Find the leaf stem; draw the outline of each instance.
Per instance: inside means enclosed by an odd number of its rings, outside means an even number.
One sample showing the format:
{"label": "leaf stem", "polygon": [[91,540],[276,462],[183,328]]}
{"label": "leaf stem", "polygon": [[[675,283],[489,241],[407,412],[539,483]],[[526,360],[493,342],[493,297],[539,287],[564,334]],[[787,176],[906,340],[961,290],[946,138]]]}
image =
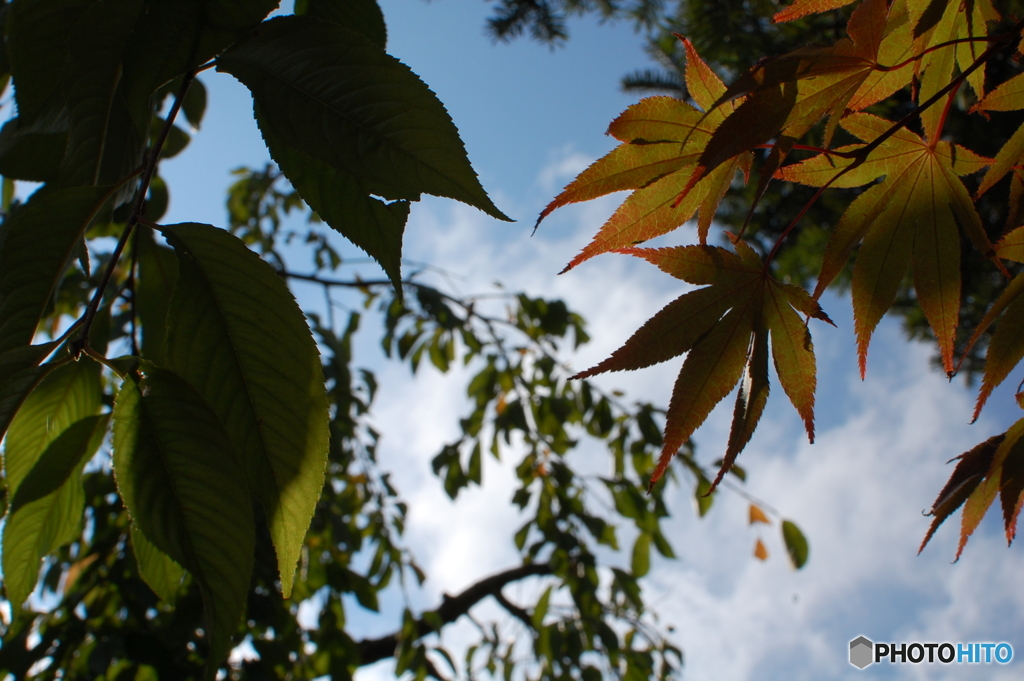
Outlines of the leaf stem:
{"label": "leaf stem", "polygon": [[195,71],[189,71],[183,77],[183,81],[158,137],[155,143],[151,146],[142,169],[142,176],[133,208],[94,294],[82,318],[82,328],[80,336],[72,344],[72,352],[77,355],[89,348],[88,336],[106,289],[109,284],[118,261],[124,250],[135,226],[141,218],[145,203],[145,198],[162,150],[188,89],[195,77]]}

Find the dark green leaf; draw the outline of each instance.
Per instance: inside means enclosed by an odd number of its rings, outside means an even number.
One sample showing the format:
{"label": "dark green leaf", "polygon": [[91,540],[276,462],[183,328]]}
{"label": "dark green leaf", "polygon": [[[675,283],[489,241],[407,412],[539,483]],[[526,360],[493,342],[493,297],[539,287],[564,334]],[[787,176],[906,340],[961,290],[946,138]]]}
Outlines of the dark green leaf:
{"label": "dark green leaf", "polygon": [[[60,181],[65,186],[92,186],[115,183],[141,164],[144,137],[136,123],[140,118],[148,123],[147,102],[139,102],[131,112],[122,90],[122,50],[142,8],[143,0],[106,0],[92,5],[82,16],[68,44],[68,61],[62,75],[64,98],[69,111],[70,129],[67,148],[60,173]],[[128,201],[134,185],[128,184],[119,196],[119,202]]]}
{"label": "dark green leaf", "polygon": [[182,103],[181,110],[187,121],[193,129],[199,130],[207,105],[207,91],[203,82],[196,77],[192,82]]}
{"label": "dark green leaf", "polygon": [[319,353],[303,316],[282,278],[237,238],[210,225],[180,224],[161,228],[179,256],[179,279],[168,312],[167,363],[199,390],[223,423],[242,460],[250,486],[264,507],[277,553],[284,595],[290,592],[301,547],[323,485],[328,447],[328,406]]}
{"label": "dark green leaf", "polygon": [[14,81],[19,117],[23,125],[29,126],[58,116],[64,107],[61,89],[61,76],[67,60],[67,42],[84,10],[92,4],[92,0],[20,0],[11,6],[7,20],[7,47]]}
{"label": "dark green leaf", "polygon": [[256,117],[272,157],[308,205],[330,226],[345,236],[381,264],[397,291],[401,291],[401,277],[400,266],[403,233],[409,212],[409,202],[397,201],[388,204],[371,196],[358,179],[322,161],[286,145],[275,137],[260,114],[258,104]]}
{"label": "dark green leaf", "polygon": [[360,179],[369,192],[390,199],[416,200],[421,192],[460,200],[500,219],[507,219],[489,200],[470,165],[458,132],[437,96],[402,63],[384,53],[381,48],[360,35],[342,27],[304,17],[280,17],[268,21],[254,39],[238,45],[220,58],[217,68],[235,76],[250,89],[268,128],[282,142]]}
{"label": "dark green leaf", "polygon": [[382,48],[386,48],[387,32],[383,14],[376,0],[296,0],[295,14],[311,16],[338,24],[361,34]]}
{"label": "dark green leaf", "polygon": [[151,231],[144,230],[138,234],[139,255],[138,260],[138,272],[136,284],[136,309],[142,325],[142,355],[147,359],[161,365],[165,363],[165,349],[167,318],[167,313],[174,285],[178,275],[178,261],[172,249],[156,244]]}
{"label": "dark green leaf", "polygon": [[48,130],[40,126],[23,128],[18,117],[8,120],[0,130],[0,174],[15,179],[39,182],[48,182],[57,179],[67,143],[67,118],[64,116],[59,119],[59,124],[51,126],[59,131]]}
{"label": "dark green leaf", "polygon": [[107,189],[99,187],[65,189],[32,201],[4,224],[0,239],[0,352],[31,342],[37,325],[52,297],[81,236],[101,206]]}
{"label": "dark green leaf", "polygon": [[59,343],[55,341],[41,345],[20,347],[0,353],[0,439],[6,433],[11,421],[25,399],[35,387],[52,369],[52,365],[38,366],[56,348]]}
{"label": "dark green leaf", "polygon": [[132,378],[125,380],[115,402],[113,449],[114,468],[119,491],[129,514],[149,541],[192,574],[200,586],[206,616],[209,645],[207,676],[211,680],[232,646],[232,639],[244,610],[253,566],[255,531],[250,497],[242,468],[220,421],[196,390],[173,373],[149,365],[144,380],[137,386]]}
{"label": "dark green leaf", "polygon": [[[267,14],[279,5],[277,0],[147,0],[146,9],[134,29],[124,50],[124,91],[129,102],[146,102],[152,93],[165,84],[189,70],[209,60],[257,26]],[[190,123],[197,125],[190,113],[186,112]]]}

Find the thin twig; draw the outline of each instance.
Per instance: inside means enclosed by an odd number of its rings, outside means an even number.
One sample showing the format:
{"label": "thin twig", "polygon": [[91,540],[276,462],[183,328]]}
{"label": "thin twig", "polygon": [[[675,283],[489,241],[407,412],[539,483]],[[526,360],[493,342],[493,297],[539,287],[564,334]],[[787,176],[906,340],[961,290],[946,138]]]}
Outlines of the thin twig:
{"label": "thin twig", "polygon": [[88,345],[88,336],[106,289],[109,284],[118,261],[124,250],[134,227],[138,222],[142,214],[149,186],[156,169],[162,149],[188,89],[195,77],[195,72],[189,72],[184,75],[182,84],[156,141],[151,147],[146,158],[140,183],[133,208],[92,299],[87,307],[82,319],[82,329],[80,337],[72,344],[73,354],[80,354]]}

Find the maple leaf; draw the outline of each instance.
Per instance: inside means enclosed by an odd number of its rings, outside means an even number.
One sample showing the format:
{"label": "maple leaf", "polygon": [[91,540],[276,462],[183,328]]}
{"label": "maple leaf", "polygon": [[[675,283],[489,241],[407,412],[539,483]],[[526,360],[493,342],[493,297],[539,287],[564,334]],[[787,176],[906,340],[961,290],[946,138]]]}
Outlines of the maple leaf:
{"label": "maple leaf", "polygon": [[[1024,124],[1022,124],[1006,143],[1001,148],[983,179],[975,196],[980,197],[1009,172],[1024,161]],[[990,92],[973,107],[972,111],[1007,111],[1024,109],[1024,74],[1020,74],[1006,81]],[[1011,213],[1016,213],[1019,206],[1019,193],[1014,203]]]}
{"label": "maple leaf", "polygon": [[816,381],[815,360],[809,331],[801,315],[830,321],[818,304],[802,289],[770,278],[759,256],[742,240],[734,240],[735,253],[719,247],[699,245],[653,249],[630,248],[619,251],[644,258],[667,273],[688,283],[705,286],[682,295],[654,316],[606,360],[574,377],[583,378],[604,372],[639,369],[688,353],[676,382],[667,412],[663,450],[651,481],[652,486],[662,476],[672,458],[712,410],[729,393],[744,374],[738,395],[727,451],[711,490],[716,486],[750,438],[763,411],[768,394],[768,342],[781,385],[804,422],[809,438],[813,443],[813,412]]}
{"label": "maple leaf", "polygon": [[828,145],[836,125],[846,106],[877,66],[877,55],[884,34],[888,9],[887,0],[865,0],[853,13],[847,25],[848,36],[831,46],[801,48],[781,56],[764,60],[735,82],[718,100],[716,106],[744,95],[747,99],[718,127],[697,163],[705,172],[709,172],[725,159],[763,144],[780,135],[799,139],[821,118],[829,116],[824,145]]}
{"label": "maple leaf", "polygon": [[795,20],[813,14],[820,13],[842,7],[851,4],[855,0],[797,0],[794,3],[776,13],[772,18],[772,23],[782,23]]}
{"label": "maple leaf", "polygon": [[[949,83],[956,66],[964,73],[981,55],[987,46],[983,39],[986,35],[986,23],[999,20],[999,16],[989,0],[966,0],[954,2],[947,0],[908,0],[909,19],[914,26],[914,52],[923,55],[916,68],[920,83],[918,101],[926,101]],[[943,119],[943,107],[931,107],[920,113],[925,139],[935,139]],[[968,77],[967,82],[979,98],[984,97],[984,69],[978,69]],[[978,37],[983,40],[961,42],[938,47],[944,43],[965,40]]]}
{"label": "maple leaf", "polygon": [[941,524],[962,505],[961,528],[956,557],[959,558],[969,538],[976,529],[998,495],[1003,516],[1004,530],[1008,545],[1015,539],[1017,521],[1024,499],[1024,419],[1020,419],[1004,433],[992,437],[958,457],[959,461],[952,474],[934,502],[929,514],[934,517],[917,553],[923,550]]}
{"label": "maple leaf", "polygon": [[[678,200],[681,190],[690,185],[698,157],[717,127],[737,105],[732,103],[705,113],[688,103],[672,97],[660,96],[647,98],[630,107],[610,124],[608,133],[620,141],[620,145],[591,165],[546,206],[537,220],[537,224],[557,208],[572,203],[590,200],[616,191],[635,190],[604,225],[589,245],[569,263],[563,272],[598,254],[635,245],[678,228],[699,210],[699,238],[704,242],[717,206],[728,189],[737,170],[749,175],[752,154],[740,154],[717,172],[705,177],[683,201]],[[698,106],[709,109],[726,90],[725,85],[701,59],[689,41],[683,39],[687,55],[686,81],[689,94]]]}
{"label": "maple leaf", "polygon": [[[976,421],[992,391],[1001,384],[1024,357],[1024,273],[1017,275],[1006,287],[978,325],[967,346],[967,352],[998,318],[999,323],[988,344],[983,378],[973,417]],[[1024,226],[1007,233],[995,246],[995,252],[999,257],[1024,263]]]}
{"label": "maple leaf", "polygon": [[[963,147],[946,142],[929,143],[905,128],[898,130],[870,152],[865,160],[855,154],[862,145],[851,145],[835,151],[845,154],[825,153],[779,170],[779,178],[814,186],[855,187],[885,177],[856,198],[846,210],[827,247],[814,296],[818,297],[837,275],[858,243],[863,241],[854,269],[852,292],[861,376],[865,376],[867,351],[874,328],[893,302],[911,263],[917,298],[939,343],[942,360],[947,373],[953,373],[953,344],[960,306],[960,245],[957,224],[984,255],[994,252],[968,193],[958,176],[977,172],[991,162]],[[891,130],[892,122],[870,114],[858,113],[843,118],[842,127],[868,143]]]}

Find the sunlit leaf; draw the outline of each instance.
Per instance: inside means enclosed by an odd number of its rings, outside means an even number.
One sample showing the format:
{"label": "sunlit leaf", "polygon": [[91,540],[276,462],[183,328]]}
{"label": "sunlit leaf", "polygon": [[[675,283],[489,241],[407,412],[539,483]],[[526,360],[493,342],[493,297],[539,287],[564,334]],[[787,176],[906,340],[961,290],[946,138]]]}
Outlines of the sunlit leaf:
{"label": "sunlit leaf", "polygon": [[328,408],[319,354],[303,315],[281,277],[236,237],[209,225],[180,224],[160,228],[179,256],[179,275],[168,313],[167,360],[171,368],[197,388],[223,423],[242,461],[251,488],[264,507],[277,554],[283,592],[289,595],[301,547],[323,485],[328,443]]}
{"label": "sunlit leaf", "polygon": [[173,605],[176,601],[178,591],[185,574],[184,569],[168,555],[160,550],[132,523],[130,532],[132,548],[138,565],[139,574],[156,595],[169,604]]}
{"label": "sunlit leaf", "polygon": [[769,555],[767,549],[765,545],[761,539],[756,539],[753,555],[759,560],[764,561],[768,559]]}
{"label": "sunlit leaf", "polygon": [[1005,434],[1000,434],[989,439],[957,457],[959,461],[946,484],[939,493],[929,512],[933,520],[919,548],[918,554],[924,549],[940,525],[966,501],[982,481],[991,464],[997,450],[1005,440]]}
{"label": "sunlit leaf", "polygon": [[798,19],[811,14],[824,12],[842,7],[852,3],[855,0],[796,0],[784,9],[777,12],[771,20],[775,23],[782,23]]}
{"label": "sunlit leaf", "polygon": [[86,498],[81,483],[82,470],[103,440],[109,415],[86,417],[71,425],[49,444],[15,494],[6,518],[3,535],[3,564],[5,588],[12,605],[21,606],[35,586],[42,560],[55,549],[76,539],[80,535]]}
{"label": "sunlit leaf", "polygon": [[[994,252],[970,197],[958,175],[977,171],[986,161],[970,151],[943,141],[933,145],[904,129],[875,148],[863,164],[840,178],[837,187],[858,185],[884,174],[884,181],[871,188],[850,205],[828,247],[816,295],[836,276],[858,240],[864,239],[854,270],[853,298],[859,360],[862,376],[866,370],[867,349],[875,326],[890,307],[911,263],[917,298],[938,340],[943,364],[948,373],[953,372],[953,345],[960,307],[960,228],[984,255]],[[850,166],[851,158],[840,163],[823,154],[779,172],[782,177],[814,185],[825,184],[842,170],[837,167],[829,177],[828,166]],[[842,120],[843,127],[866,141],[873,139],[888,122],[868,114],[853,114]]]}

